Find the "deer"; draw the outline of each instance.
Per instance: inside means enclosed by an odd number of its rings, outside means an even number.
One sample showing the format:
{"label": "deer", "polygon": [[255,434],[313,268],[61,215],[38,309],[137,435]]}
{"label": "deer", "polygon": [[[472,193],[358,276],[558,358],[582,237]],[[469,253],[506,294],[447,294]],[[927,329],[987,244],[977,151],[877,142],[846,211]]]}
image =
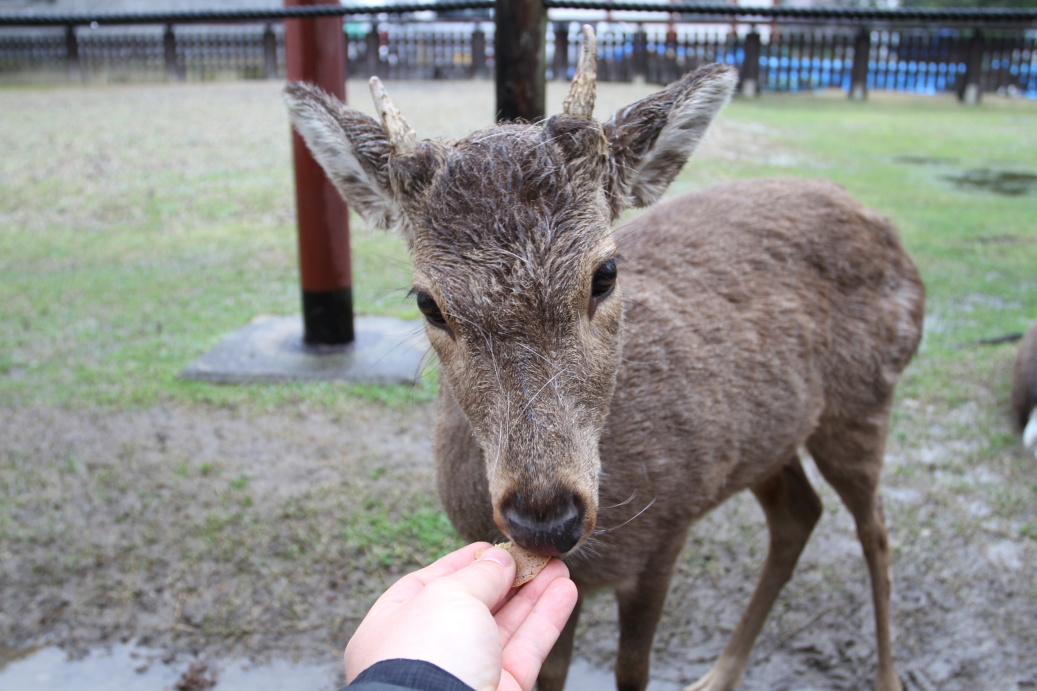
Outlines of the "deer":
{"label": "deer", "polygon": [[[403,233],[412,259],[414,298],[441,372],[432,443],[440,503],[461,537],[469,541],[510,539],[533,553],[564,559],[581,596],[611,588],[617,598],[619,639],[614,671],[617,689],[641,691],[649,681],[651,647],[674,569],[695,521],[736,493],[749,489],[762,507],[769,533],[769,548],[754,592],[727,644],[709,672],[688,690],[731,689],[738,684],[766,619],[823,510],[804,469],[799,451],[805,450],[852,514],[871,581],[877,639],[875,689],[900,690],[890,634],[890,546],[878,487],[896,385],[921,340],[925,288],[892,223],[827,180],[731,181],[667,201],[613,229],[623,210],[651,206],[661,198],[736,88],[736,69],[709,63],[601,121],[594,119],[596,48],[593,31],[585,27],[577,68],[561,113],[533,123],[502,122],[453,142],[418,138],[375,76],[370,82],[379,119],[349,107],[310,84],[289,83],[283,91],[291,122],[345,200],[371,225]],[[573,650],[579,604],[537,677],[540,691],[562,690]]]}
{"label": "deer", "polygon": [[1025,447],[1037,458],[1037,322],[1034,322],[1023,336],[1018,349],[1014,363],[1012,389],[1012,406],[1016,422],[1022,433],[1022,440]]}

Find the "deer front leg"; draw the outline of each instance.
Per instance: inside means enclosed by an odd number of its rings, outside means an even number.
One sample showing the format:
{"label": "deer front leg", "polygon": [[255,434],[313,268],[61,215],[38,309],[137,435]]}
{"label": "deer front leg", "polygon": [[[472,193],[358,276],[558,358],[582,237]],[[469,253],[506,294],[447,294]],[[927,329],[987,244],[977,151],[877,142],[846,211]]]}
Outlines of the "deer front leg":
{"label": "deer front leg", "polygon": [[566,681],[572,655],[576,627],[583,599],[582,594],[578,598],[572,613],[551,651],[542,666],[536,684],[537,691],[562,691]]}
{"label": "deer front leg", "polygon": [[765,513],[770,535],[770,545],[761,575],[750,601],[728,643],[711,670],[703,677],[684,691],[728,691],[736,686],[747,663],[754,643],[780,591],[789,578],[808,539],[822,512],[822,504],[802,469],[798,456],[793,456],[778,472],[752,489]]}
{"label": "deer front leg", "polygon": [[618,606],[620,637],[615,669],[617,687],[618,691],[643,691],[647,686],[649,680],[651,647],[670,584],[676,559],[685,541],[687,531],[680,531],[678,535],[662,542],[663,546],[649,562],[648,568],[639,575],[633,586],[616,590]]}

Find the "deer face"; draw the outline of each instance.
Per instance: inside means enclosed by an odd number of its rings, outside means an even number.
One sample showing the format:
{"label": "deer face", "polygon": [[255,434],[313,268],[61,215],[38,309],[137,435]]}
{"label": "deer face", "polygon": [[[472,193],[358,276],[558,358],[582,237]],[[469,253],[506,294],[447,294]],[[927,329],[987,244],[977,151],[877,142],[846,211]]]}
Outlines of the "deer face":
{"label": "deer face", "polygon": [[496,524],[517,543],[541,553],[564,554],[592,530],[597,505],[598,441],[606,416],[618,366],[622,307],[609,208],[602,189],[608,150],[600,125],[561,117],[537,127],[501,127],[472,136],[454,146],[427,155],[439,164],[422,199],[409,202],[407,213],[413,220],[414,289],[430,340],[440,359],[444,381],[466,415],[485,456]]}
{"label": "deer face", "polygon": [[593,532],[597,510],[598,448],[619,366],[622,319],[621,264],[611,233],[611,223],[623,207],[653,203],[675,176],[734,87],[734,70],[712,65],[621,111],[603,125],[590,118],[593,102],[593,35],[586,30],[583,57],[564,113],[536,125],[503,125],[476,133],[451,146],[430,140],[420,143],[373,79],[382,124],[309,87],[290,84],[285,93],[293,123],[347,201],[375,225],[394,226],[406,235],[414,262],[413,292],[442,367],[443,380],[466,415],[485,460],[495,520],[501,531],[529,550],[552,555],[567,553]]}

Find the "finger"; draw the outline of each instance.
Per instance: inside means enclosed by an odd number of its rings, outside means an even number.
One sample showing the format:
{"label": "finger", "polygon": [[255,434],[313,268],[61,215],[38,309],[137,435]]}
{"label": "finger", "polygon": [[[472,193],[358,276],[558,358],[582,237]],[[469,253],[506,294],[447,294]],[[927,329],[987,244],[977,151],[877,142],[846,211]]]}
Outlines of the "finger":
{"label": "finger", "polygon": [[465,546],[441,558],[429,565],[419,570],[406,575],[391,586],[379,597],[372,609],[397,605],[410,599],[418,593],[430,582],[439,578],[455,573],[459,570],[468,566],[475,560],[475,554],[490,547],[489,543],[477,542]]}
{"label": "finger", "polygon": [[570,579],[558,577],[552,581],[503,649],[502,666],[515,680],[521,689],[531,689],[542,665],[561,633],[576,603],[577,593],[575,585]]}
{"label": "finger", "polygon": [[491,615],[496,617],[499,611],[506,607],[509,602],[517,595],[521,588],[512,587],[498,603],[495,607],[491,608]]}
{"label": "finger", "polygon": [[456,572],[470,565],[475,560],[476,555],[490,547],[490,543],[482,542],[477,542],[465,546],[441,558],[429,565],[411,574],[420,581],[425,584],[431,581]]}
{"label": "finger", "polygon": [[507,551],[497,547],[489,547],[476,560],[451,575],[437,580],[433,586],[438,588],[459,587],[468,595],[482,602],[491,611],[507,596],[514,578],[516,566],[514,559]]}
{"label": "finger", "polygon": [[[530,581],[520,587],[513,587],[505,597],[492,612],[495,618],[508,604],[513,599],[521,596],[527,601],[535,601],[553,579],[560,576],[568,577],[569,573],[567,565],[559,559],[551,559],[541,572]],[[529,602],[526,612],[533,605]]]}
{"label": "finger", "polygon": [[501,645],[506,646],[510,638],[530,613],[553,581],[559,578],[568,578],[569,573],[566,565],[558,559],[552,559],[540,574],[525,585],[512,591],[512,597],[506,601],[494,614],[501,636]]}

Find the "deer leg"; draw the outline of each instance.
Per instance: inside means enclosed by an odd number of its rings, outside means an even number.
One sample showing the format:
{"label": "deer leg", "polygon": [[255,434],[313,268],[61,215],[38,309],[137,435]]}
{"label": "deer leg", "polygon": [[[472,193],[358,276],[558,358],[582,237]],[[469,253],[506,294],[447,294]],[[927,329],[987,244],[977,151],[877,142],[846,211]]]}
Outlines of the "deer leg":
{"label": "deer leg", "polygon": [[711,670],[703,677],[684,691],[718,691],[732,689],[736,686],[746,666],[754,643],[782,588],[791,576],[800,555],[822,512],[822,504],[809,482],[797,456],[793,456],[775,474],[751,489],[765,512],[770,538],[769,550],[758,582],[751,599],[728,643]]}
{"label": "deer leg", "polygon": [[649,681],[651,647],[669,588],[675,562],[686,541],[687,531],[683,530],[662,541],[662,545],[649,561],[649,567],[639,574],[633,585],[616,589],[620,635],[615,668],[616,685],[619,691],[644,691]]}
{"label": "deer leg", "polygon": [[576,627],[583,599],[582,595],[578,598],[572,613],[555,644],[545,660],[538,675],[536,687],[538,691],[560,691],[564,688],[572,656]]}
{"label": "deer leg", "polygon": [[[877,642],[877,668],[875,688],[881,691],[900,691],[902,686],[894,669],[890,628],[890,565],[891,557],[884,515],[878,489],[889,417],[888,412],[883,416],[863,417],[861,422],[839,427],[835,433],[812,439],[806,444],[822,474],[837,492],[853,516],[871,580]],[[836,429],[833,425],[821,428]]]}

